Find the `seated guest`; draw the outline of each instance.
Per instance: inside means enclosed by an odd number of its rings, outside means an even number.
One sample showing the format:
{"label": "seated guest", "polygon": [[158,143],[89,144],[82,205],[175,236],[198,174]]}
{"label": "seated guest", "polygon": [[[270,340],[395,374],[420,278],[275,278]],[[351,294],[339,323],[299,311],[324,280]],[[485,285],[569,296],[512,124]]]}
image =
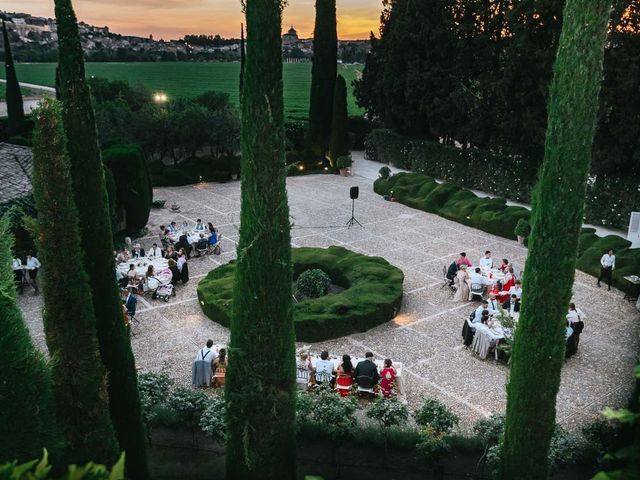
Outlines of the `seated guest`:
{"label": "seated guest", "polygon": [[343,355],[342,359],[342,363],[338,366],[337,370],[336,387],[341,397],[347,397],[352,388],[353,382],[354,368],[349,355]]}
{"label": "seated guest", "polygon": [[123,292],[123,303],[129,316],[129,317],[133,317],[136,312],[137,302],[137,298],[132,289],[124,288],[122,294]]}
{"label": "seated guest", "polygon": [[170,246],[168,246],[165,252],[164,258],[168,260],[172,259],[177,262],[178,256],[177,252],[175,251],[174,247]]}
{"label": "seated guest", "polygon": [[491,251],[487,250],[484,255],[479,261],[479,267],[484,270],[489,270],[494,267],[493,266],[493,260],[491,257]]}
{"label": "seated guest", "polygon": [[476,308],[470,317],[472,322],[475,323],[479,323],[481,319],[482,315],[489,315],[488,305],[488,301],[487,300],[483,300],[480,306]]}
{"label": "seated guest", "polygon": [[226,352],[225,348],[221,348],[219,352],[218,357],[214,360],[212,368],[214,373],[213,376],[213,387],[218,388],[223,386],[225,382],[226,371],[227,367]]}
{"label": "seated guest", "polygon": [[196,220],[195,231],[204,231],[206,228],[204,224],[202,223],[201,219],[198,219]]}
{"label": "seated guest", "polygon": [[211,234],[215,232],[215,229],[212,223],[210,222],[208,222],[207,227],[209,231]]}
{"label": "seated guest", "polygon": [[167,228],[168,229],[170,234],[174,236],[178,233],[177,223],[174,221],[172,221]]}
{"label": "seated guest", "polygon": [[132,254],[133,258],[137,258],[144,257],[145,255],[145,250],[142,248],[141,247],[139,243],[138,243],[136,244],[135,245],[133,251],[132,249]]}
{"label": "seated guest", "polygon": [[396,370],[392,366],[392,361],[388,358],[384,360],[384,367],[380,373],[380,389],[383,395],[383,397],[387,398],[393,395],[394,391],[396,376]]}
{"label": "seated guest", "polygon": [[378,383],[380,378],[376,364],[372,361],[374,357],[372,352],[366,352],[365,359],[359,362],[356,367],[355,372],[356,381],[359,387],[365,390],[373,390]]}
{"label": "seated guest", "polygon": [[508,300],[502,304],[502,308],[507,311],[511,316],[515,313],[519,313],[520,307],[520,302],[516,295],[514,294],[515,295],[511,295],[509,300]]}
{"label": "seated guest", "polygon": [[483,315],[479,324],[474,325],[476,328],[476,334],[479,332],[484,334],[488,336],[491,341],[491,345],[493,348],[501,337],[492,330],[489,325],[490,321],[490,317],[486,315]]}
{"label": "seated guest", "polygon": [[115,268],[115,273],[117,282],[120,286],[125,287],[128,283],[128,279],[126,275],[120,271],[120,270],[116,265]]}
{"label": "seated guest", "polygon": [[192,366],[192,386],[210,386],[212,377],[212,361],[216,354],[215,350],[212,349],[213,345],[213,340],[208,340],[205,347],[199,350],[197,353]]}
{"label": "seated guest", "polygon": [[458,265],[455,261],[453,262],[452,262],[448,269],[446,273],[446,277],[449,281],[449,286],[452,286],[454,283],[454,279],[459,269],[459,263]]}
{"label": "seated guest", "polygon": [[186,234],[184,234],[180,236],[179,240],[175,245],[176,250],[180,250],[183,249],[187,258],[187,260],[190,256],[191,251],[193,247],[189,244],[188,237]]}
{"label": "seated guest", "polygon": [[334,363],[329,360],[329,354],[326,350],[321,352],[320,360],[317,360],[314,371],[315,371],[315,380],[317,384],[322,384],[327,378],[332,386],[334,382],[334,375],[333,377],[334,367]]}
{"label": "seated guest", "polygon": [[137,273],[136,275],[135,265],[130,263],[129,268],[126,275],[128,281],[128,285],[133,285],[137,282],[135,282]]}
{"label": "seated guest", "polygon": [[128,263],[128,262],[131,258],[130,252],[125,248],[118,254],[117,259],[118,263]]}
{"label": "seated guest", "polygon": [[511,287],[515,285],[516,278],[514,274],[513,267],[510,266],[507,270],[501,286],[501,290],[498,295],[498,300],[503,303],[509,300],[510,296],[508,293]]}
{"label": "seated guest", "polygon": [[490,295],[494,295],[494,298],[498,296],[500,292],[501,291],[497,282],[487,286],[487,293],[490,297]]}
{"label": "seated guest", "polygon": [[161,257],[162,255],[162,251],[155,242],[152,247],[149,251],[148,253],[148,257],[155,258]]}
{"label": "seated guest", "polygon": [[185,254],[184,249],[180,249],[177,265],[180,272],[182,282],[186,284],[189,280],[189,274],[188,265]]}
{"label": "seated guest", "polygon": [[171,258],[168,262],[168,267],[171,272],[172,277],[171,278],[171,284],[176,285],[181,279],[181,273],[177,266],[177,265],[176,261]]}
{"label": "seated guest", "polygon": [[21,294],[23,291],[23,267],[22,262],[20,258],[13,258],[12,263],[12,267],[14,278],[14,282],[19,293]]}
{"label": "seated guest", "polygon": [[521,299],[522,295],[521,281],[520,280],[516,280],[514,286],[509,289],[508,293],[510,296],[515,294],[518,299]]}
{"label": "seated guest", "polygon": [[489,293],[488,299],[487,301],[488,305],[488,309],[490,313],[490,315],[494,315],[498,313],[499,313],[499,308],[500,304],[496,298],[496,294],[494,293]]}
{"label": "seated guest", "polygon": [[461,252],[458,258],[455,262],[457,266],[466,265],[467,267],[471,267],[472,265],[468,258],[467,259],[466,254],[465,252]]}
{"label": "seated guest", "polygon": [[208,240],[203,233],[201,233],[197,242],[196,243],[195,247],[197,251],[202,251],[208,248]]}
{"label": "seated guest", "polygon": [[296,382],[300,384],[310,385],[310,374],[313,369],[312,368],[311,360],[309,356],[306,352],[301,352],[297,360],[296,366],[298,373],[296,376]]}
{"label": "seated guest", "polygon": [[480,267],[476,267],[474,272],[471,272],[470,277],[470,281],[471,285],[478,285],[487,286],[491,284],[486,277],[483,276],[481,272],[481,268]]}
{"label": "seated guest", "polygon": [[508,259],[505,259],[503,258],[499,267],[498,268],[501,272],[506,273],[506,272],[510,266]]}

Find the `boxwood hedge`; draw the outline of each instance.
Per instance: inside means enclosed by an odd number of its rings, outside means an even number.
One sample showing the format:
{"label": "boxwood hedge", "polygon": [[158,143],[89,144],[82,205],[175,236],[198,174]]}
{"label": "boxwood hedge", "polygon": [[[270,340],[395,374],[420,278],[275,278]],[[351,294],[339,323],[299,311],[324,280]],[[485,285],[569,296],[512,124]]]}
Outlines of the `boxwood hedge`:
{"label": "boxwood hedge", "polygon": [[[399,173],[388,178],[380,178],[374,182],[374,191],[383,196],[393,191],[397,201],[413,208],[436,214],[453,221],[460,223],[506,238],[515,239],[514,229],[519,219],[529,220],[530,213],[526,208],[515,206],[507,206],[505,198],[480,198],[468,190],[446,182],[440,184],[430,177],[414,173]],[[628,293],[633,293],[634,288],[623,276],[640,275],[640,249],[630,249],[630,242],[618,236],[597,237],[593,228],[583,228],[581,232],[577,263],[577,268],[591,275],[598,276],[600,271],[600,257],[610,248],[614,249],[616,257],[616,268],[613,273],[613,285],[619,289]]]}
{"label": "boxwood hedge", "polygon": [[[297,248],[292,250],[294,281],[302,272],[312,269],[321,269],[329,275],[333,283],[345,289],[339,293],[302,301],[294,305],[294,314],[296,337],[297,341],[317,342],[367,330],[392,319],[400,309],[404,276],[401,270],[391,265],[381,257],[371,257],[353,252],[341,247],[332,246],[326,249],[318,248]],[[236,265],[234,261],[213,270],[199,283],[197,291],[200,303],[205,314],[211,319],[225,326],[229,326],[230,322],[233,284]]]}

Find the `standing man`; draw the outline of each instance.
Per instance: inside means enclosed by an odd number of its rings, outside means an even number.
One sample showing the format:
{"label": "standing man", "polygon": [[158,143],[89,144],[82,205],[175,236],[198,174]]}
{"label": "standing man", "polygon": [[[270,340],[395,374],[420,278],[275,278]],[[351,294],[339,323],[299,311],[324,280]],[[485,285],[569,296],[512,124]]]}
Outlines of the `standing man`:
{"label": "standing man", "polygon": [[193,386],[210,386],[212,377],[212,362],[217,355],[217,353],[212,349],[213,345],[213,340],[209,339],[206,344],[206,346],[198,351],[194,360],[192,368],[192,382]]}
{"label": "standing man", "polygon": [[37,295],[39,294],[39,288],[37,284],[37,276],[38,270],[41,266],[41,264],[37,258],[33,256],[33,252],[30,251],[27,255],[26,262],[26,268],[28,272],[27,277],[30,284],[35,290],[34,294]]}
{"label": "standing man", "polygon": [[615,257],[613,249],[609,249],[608,252],[603,255],[600,261],[601,265],[601,272],[597,282],[597,286],[601,287],[600,283],[602,279],[606,280],[608,286],[608,290],[611,291],[612,272],[615,268]]}

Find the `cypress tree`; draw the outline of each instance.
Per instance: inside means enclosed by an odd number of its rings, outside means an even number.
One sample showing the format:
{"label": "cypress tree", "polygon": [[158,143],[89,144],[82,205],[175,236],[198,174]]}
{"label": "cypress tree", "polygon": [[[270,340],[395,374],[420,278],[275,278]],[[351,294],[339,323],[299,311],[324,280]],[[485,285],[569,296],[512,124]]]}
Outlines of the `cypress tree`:
{"label": "cypress tree", "polygon": [[16,302],[16,291],[11,264],[11,245],[14,239],[9,230],[8,217],[4,216],[0,221],[0,333],[0,350],[3,356],[3,366],[0,370],[0,461],[5,460],[27,461],[40,456],[43,448],[47,448],[54,462],[60,460],[63,444],[56,420],[51,373],[43,356],[33,344],[19,307]]}
{"label": "cypress tree", "polygon": [[243,84],[244,71],[246,58],[245,57],[245,46],[244,31],[244,27],[241,22],[241,31],[240,54],[240,75],[239,77],[240,97],[242,92]]}
{"label": "cypress tree", "polygon": [[291,265],[289,217],[286,190],[281,42],[281,23],[282,3],[267,0],[249,0],[246,5],[247,51],[242,101],[241,140],[242,176],[240,237],[237,250],[238,260],[234,287],[229,362],[225,392],[228,409],[228,433],[226,455],[227,480],[268,480],[272,479],[291,480],[296,478],[295,413],[295,337],[292,318]]}
{"label": "cypress tree", "polygon": [[147,478],[146,441],[139,402],[135,364],[128,333],[122,320],[122,307],[116,281],[112,255],[113,247],[111,224],[103,170],[89,90],[85,80],[84,63],[77,22],[70,0],[55,0],[55,11],[58,28],[58,95],[63,104],[63,121],[67,137],[74,197],[79,211],[79,222],[85,271],[89,274],[90,289],[94,292],[93,301],[101,357],[108,373],[109,404],[113,422],[121,448],[126,451],[127,476],[137,479]]}
{"label": "cypress tree", "polygon": [[[88,280],[82,264],[83,253],[80,246],[77,211],[72,195],[70,174],[60,107],[57,101],[46,98],[34,114],[35,119],[32,182],[38,214],[38,235],[39,255],[45,267],[42,271],[44,303],[44,322],[46,341],[50,352],[57,417],[62,431],[68,442],[67,462],[81,464],[91,461],[111,465],[118,459],[118,447],[110,417],[106,391],[106,373],[99,356],[96,334],[96,323]],[[62,227],[65,234],[56,234]]]}
{"label": "cypress tree", "polygon": [[349,140],[347,123],[348,119],[346,82],[342,76],[338,75],[336,79],[333,99],[332,118],[332,126],[330,144],[330,161],[334,167],[338,157],[349,154]]}
{"label": "cypress tree", "polygon": [[[545,144],[545,156],[538,184],[534,191],[531,222],[532,226],[524,279],[523,303],[513,348],[511,371],[507,389],[508,397],[505,435],[502,456],[501,479],[548,479],[549,469],[547,455],[555,420],[555,407],[565,349],[566,308],[570,300],[574,276],[579,232],[581,227],[586,183],[589,168],[602,72],[603,50],[607,29],[610,0],[568,0],[565,7],[562,32],[550,91],[548,127]],[[553,285],[547,280],[553,275]]]}
{"label": "cypress tree", "polygon": [[309,123],[307,141],[308,151],[312,156],[317,157],[324,155],[331,132],[331,127],[334,86],[337,73],[337,42],[336,19],[336,0],[316,0],[316,12],[313,45],[313,53],[309,116]]}
{"label": "cypress tree", "polygon": [[8,120],[8,129],[10,135],[16,135],[22,132],[24,120],[24,113],[23,100],[12,55],[5,19],[3,17],[2,24],[4,47],[4,55],[6,86],[6,97]]}

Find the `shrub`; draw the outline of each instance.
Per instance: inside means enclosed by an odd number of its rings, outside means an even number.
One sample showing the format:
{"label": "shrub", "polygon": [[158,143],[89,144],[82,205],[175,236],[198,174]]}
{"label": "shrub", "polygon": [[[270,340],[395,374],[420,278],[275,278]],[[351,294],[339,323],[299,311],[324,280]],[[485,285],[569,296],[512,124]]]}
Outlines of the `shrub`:
{"label": "shrub", "polygon": [[307,298],[317,298],[327,294],[331,285],[331,278],[323,271],[319,269],[312,269],[304,272],[299,276],[296,282],[296,292],[301,295]]}
{"label": "shrub", "polygon": [[435,399],[426,399],[421,408],[414,413],[414,417],[417,423],[422,427],[429,428],[438,433],[447,433],[451,431],[454,426],[458,424],[459,419],[447,406]]}
{"label": "shrub", "polygon": [[309,422],[312,414],[314,403],[311,395],[307,393],[302,391],[298,391],[296,398],[296,422],[298,427],[299,427],[306,422]]}
{"label": "shrub", "polygon": [[124,212],[126,220],[126,230],[143,228],[148,220],[153,196],[151,180],[144,156],[139,146],[131,144],[113,146],[103,151],[103,161],[112,173],[116,188],[116,209],[117,213]]}
{"label": "shrub", "polygon": [[138,387],[143,419],[147,425],[152,424],[156,418],[157,413],[156,408],[165,402],[169,395],[174,383],[166,373],[143,372],[138,374]]}
{"label": "shrub", "polygon": [[336,161],[336,165],[338,169],[343,169],[348,168],[353,164],[351,155],[343,155],[338,157]]}
{"label": "shrub", "polygon": [[519,219],[514,230],[514,235],[526,238],[530,235],[530,230],[531,230],[529,222],[526,219],[523,218]]}
{"label": "shrub", "polygon": [[409,415],[407,406],[395,397],[390,398],[378,398],[369,408],[366,413],[367,417],[374,420],[386,429],[406,423]]}
{"label": "shrub", "polygon": [[498,444],[504,432],[505,414],[492,414],[490,417],[481,419],[476,422],[473,427],[473,432],[482,440],[486,447],[489,447]]}
{"label": "shrub", "polygon": [[409,156],[411,145],[408,139],[388,129],[374,129],[367,137],[365,141],[365,158],[375,161],[387,164],[403,169],[410,169],[411,167]]}
{"label": "shrub", "polygon": [[166,406],[177,414],[181,423],[192,428],[198,426],[202,414],[211,400],[203,391],[186,388],[182,387],[178,387],[171,391],[166,402]]}
{"label": "shrub", "polygon": [[385,166],[384,166],[380,168],[379,173],[380,177],[384,179],[388,179],[391,174],[391,171],[389,167]]}
{"label": "shrub", "polygon": [[[309,298],[294,305],[294,325],[298,341],[316,342],[368,330],[393,318],[399,309],[402,301],[402,285],[404,278],[403,272],[380,257],[370,257],[353,252],[341,247],[330,247],[326,249],[316,248],[300,248],[292,249],[292,260],[295,280],[302,272],[311,269],[321,269],[329,275],[333,284],[346,288],[342,292],[313,299]],[[209,318],[225,326],[230,326],[232,291],[236,266],[234,261],[211,271],[199,284],[197,290],[202,309]]]}
{"label": "shrub", "polygon": [[153,200],[152,205],[153,208],[159,209],[164,208],[165,204],[166,204],[166,200]]}
{"label": "shrub", "polygon": [[[110,469],[102,465],[90,462],[83,466],[71,465],[68,466],[65,473],[61,476],[56,475],[57,480],[120,480],[125,478],[125,453],[123,452],[116,463]],[[4,479],[21,480],[44,480],[51,478],[50,471],[55,467],[49,464],[48,453],[44,448],[43,457],[39,460],[34,460],[20,464],[16,461],[0,464],[0,478]]]}
{"label": "shrub", "polygon": [[310,418],[315,423],[322,424],[324,429],[331,439],[335,441],[341,439],[350,434],[357,425],[355,414],[358,405],[357,400],[353,397],[341,397],[328,387],[321,387],[314,397]]}
{"label": "shrub", "polygon": [[428,462],[438,461],[442,455],[450,449],[450,446],[444,433],[438,431],[430,427],[427,427],[419,432],[419,440],[416,446],[416,451],[419,457]]}
{"label": "shrub", "polygon": [[224,399],[218,396],[214,396],[208,400],[208,403],[201,416],[199,421],[199,425],[203,432],[209,436],[214,441],[218,443],[223,443],[226,439],[226,423],[225,419],[226,411],[226,405]]}

